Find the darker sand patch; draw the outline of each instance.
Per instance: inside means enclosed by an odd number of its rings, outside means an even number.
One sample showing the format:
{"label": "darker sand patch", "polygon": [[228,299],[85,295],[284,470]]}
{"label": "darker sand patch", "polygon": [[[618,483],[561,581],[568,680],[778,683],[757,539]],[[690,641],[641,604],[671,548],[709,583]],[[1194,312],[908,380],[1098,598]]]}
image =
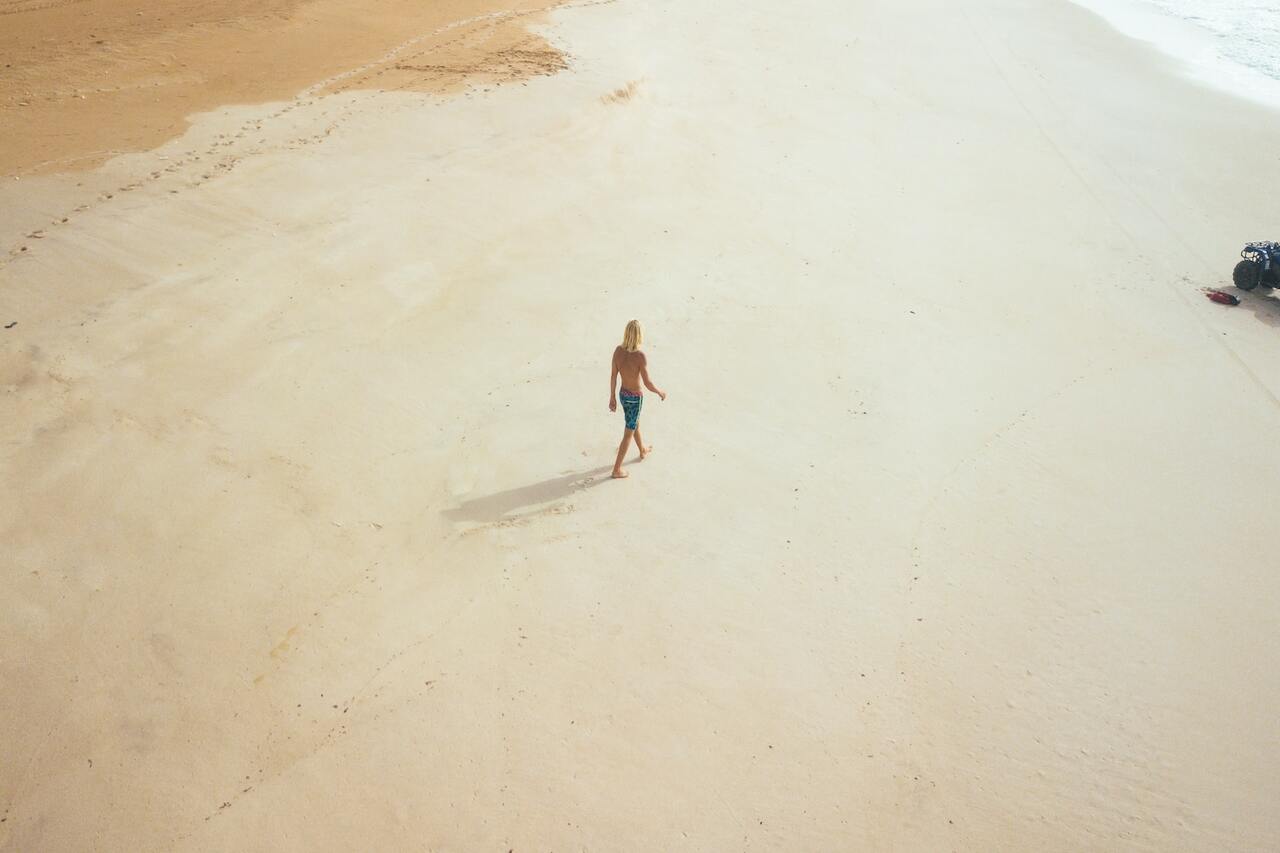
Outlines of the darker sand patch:
{"label": "darker sand patch", "polygon": [[639,81],[633,80],[614,90],[601,98],[602,102],[608,104],[620,104],[628,102],[634,98],[639,88]]}
{"label": "darker sand patch", "polygon": [[564,69],[564,58],[549,43],[525,29],[533,17],[558,4],[553,0],[372,0],[358,4],[343,0],[176,0],[163,5],[133,0],[0,0],[0,126],[5,127],[5,144],[0,147],[0,175],[64,171],[91,167],[118,153],[147,150],[186,131],[188,116],[229,103],[255,103],[288,98],[311,86],[321,93],[360,88],[447,91],[471,82],[500,84]]}

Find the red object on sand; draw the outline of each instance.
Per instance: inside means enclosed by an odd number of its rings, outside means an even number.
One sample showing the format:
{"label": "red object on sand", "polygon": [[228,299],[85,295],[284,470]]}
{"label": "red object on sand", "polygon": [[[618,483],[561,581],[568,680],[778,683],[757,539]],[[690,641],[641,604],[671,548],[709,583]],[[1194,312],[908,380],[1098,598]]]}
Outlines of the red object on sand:
{"label": "red object on sand", "polygon": [[1209,299],[1217,303],[1229,305],[1238,305],[1240,302],[1239,298],[1234,295],[1215,290],[1205,293]]}

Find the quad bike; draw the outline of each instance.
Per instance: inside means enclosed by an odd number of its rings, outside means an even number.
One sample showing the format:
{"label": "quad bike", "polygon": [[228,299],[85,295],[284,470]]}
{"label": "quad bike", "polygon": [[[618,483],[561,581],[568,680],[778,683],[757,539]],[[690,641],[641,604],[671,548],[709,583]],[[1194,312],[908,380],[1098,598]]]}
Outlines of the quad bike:
{"label": "quad bike", "polygon": [[1246,244],[1241,253],[1242,260],[1238,262],[1233,271],[1233,284],[1241,290],[1251,291],[1260,284],[1270,287],[1280,287],[1280,243],[1272,242],[1253,242]]}

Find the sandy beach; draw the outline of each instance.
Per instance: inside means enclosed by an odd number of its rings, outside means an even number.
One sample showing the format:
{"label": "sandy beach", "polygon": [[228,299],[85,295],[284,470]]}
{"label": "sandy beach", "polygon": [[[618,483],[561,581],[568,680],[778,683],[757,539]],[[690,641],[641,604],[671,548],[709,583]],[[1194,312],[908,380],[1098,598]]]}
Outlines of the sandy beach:
{"label": "sandy beach", "polygon": [[[1258,188],[1280,151],[1280,112],[1196,83],[1172,60],[1063,0],[708,2],[386,2],[190,6],[155,24],[144,4],[2,2],[0,46],[28,57],[0,91],[0,851],[1260,851],[1280,848],[1280,642],[1275,503],[1280,487],[1280,298],[1261,288],[1233,308],[1212,303],[1247,240],[1279,239],[1280,199]],[[651,371],[670,399],[646,398],[641,424],[656,450],[621,483],[607,477],[623,424],[607,407],[608,358],[630,317],[644,320]],[[108,20],[112,57],[48,44]]]}
{"label": "sandy beach", "polygon": [[5,145],[0,148],[0,175],[35,174],[91,168],[118,154],[146,150],[185,132],[189,115],[228,104],[263,102],[305,94],[328,95],[356,89],[449,92],[467,83],[504,82],[564,68],[560,55],[524,25],[557,4],[535,0],[367,0],[357,8],[345,0],[171,0],[160,6],[147,0],[0,0],[0,56],[5,60],[0,82],[0,126],[5,128]]}

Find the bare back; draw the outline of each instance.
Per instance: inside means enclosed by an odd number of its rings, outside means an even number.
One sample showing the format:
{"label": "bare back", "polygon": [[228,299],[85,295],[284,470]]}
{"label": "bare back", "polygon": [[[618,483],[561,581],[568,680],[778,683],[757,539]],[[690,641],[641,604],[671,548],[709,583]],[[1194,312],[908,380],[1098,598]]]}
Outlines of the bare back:
{"label": "bare back", "polygon": [[642,381],[642,373],[646,371],[647,361],[645,354],[641,351],[629,352],[620,346],[615,349],[613,357],[613,366],[618,371],[621,381],[622,390],[635,394],[642,394],[644,385]]}

